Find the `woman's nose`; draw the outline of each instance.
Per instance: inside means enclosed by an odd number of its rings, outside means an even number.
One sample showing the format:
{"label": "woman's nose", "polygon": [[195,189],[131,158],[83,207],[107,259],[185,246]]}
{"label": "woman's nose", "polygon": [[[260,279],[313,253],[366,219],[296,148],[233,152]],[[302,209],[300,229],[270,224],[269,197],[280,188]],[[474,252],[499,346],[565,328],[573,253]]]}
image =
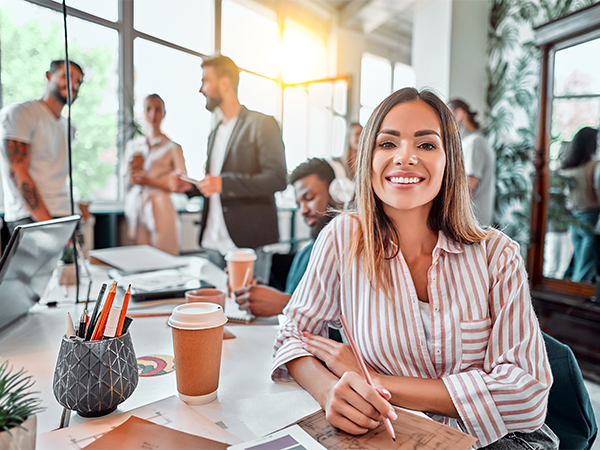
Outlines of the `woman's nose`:
{"label": "woman's nose", "polygon": [[416,165],[418,161],[415,153],[413,149],[406,144],[401,144],[396,150],[394,157],[394,164],[401,166],[405,166]]}

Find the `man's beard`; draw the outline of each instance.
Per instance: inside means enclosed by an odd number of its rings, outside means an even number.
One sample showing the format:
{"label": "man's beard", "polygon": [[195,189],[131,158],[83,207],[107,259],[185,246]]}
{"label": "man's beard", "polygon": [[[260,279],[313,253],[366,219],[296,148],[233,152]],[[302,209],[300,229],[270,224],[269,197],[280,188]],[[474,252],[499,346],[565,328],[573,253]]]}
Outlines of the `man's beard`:
{"label": "man's beard", "polygon": [[[63,106],[67,104],[67,98],[60,93],[58,89],[54,89],[52,92],[52,94],[57,101],[63,105]],[[73,97],[71,103],[73,103],[74,99]]]}
{"label": "man's beard", "polygon": [[222,99],[218,97],[215,97],[205,96],[206,100],[206,109],[212,112],[213,112],[215,108],[219,107],[222,101]]}

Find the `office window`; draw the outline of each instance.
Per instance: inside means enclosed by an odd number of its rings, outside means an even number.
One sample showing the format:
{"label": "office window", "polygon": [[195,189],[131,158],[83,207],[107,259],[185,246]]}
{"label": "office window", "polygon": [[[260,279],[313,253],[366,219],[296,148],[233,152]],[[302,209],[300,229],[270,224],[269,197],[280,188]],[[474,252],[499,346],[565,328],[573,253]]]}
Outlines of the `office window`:
{"label": "office window", "polygon": [[396,63],[394,67],[393,82],[393,90],[394,92],[402,88],[407,87],[416,87],[416,74],[414,70],[411,66],[401,63]]}
{"label": "office window", "polygon": [[[66,3],[69,8],[74,8],[105,19],[115,22],[118,20],[118,5],[117,0],[68,0]],[[53,0],[53,1],[62,5],[62,0]]]}
{"label": "office window", "polygon": [[388,96],[392,93],[392,67],[390,61],[375,55],[365,53],[362,58],[361,65],[360,100],[361,107],[359,115],[360,117],[360,123],[364,126],[376,106]]}
{"label": "office window", "polygon": [[[78,133],[72,147],[74,191],[78,197],[86,199],[117,199],[116,176],[116,146],[118,110],[117,87],[118,33],[114,30],[68,16],[70,58],[83,66],[86,76],[72,111],[72,121]],[[46,84],[44,74],[48,69],[51,60],[64,58],[64,48],[62,26],[62,16],[57,12],[19,0],[3,0],[0,50],[2,61],[2,100],[4,105],[42,97]]]}
{"label": "office window", "polygon": [[291,20],[286,20],[283,36],[279,50],[278,58],[281,69],[282,78],[284,82],[289,84],[306,82],[313,80],[322,79],[327,77],[327,54],[325,42],[321,37]]}
{"label": "office window", "polygon": [[240,82],[238,92],[239,101],[248,108],[269,115],[275,115],[277,110],[278,93],[279,91],[276,81],[243,71],[240,74]]}
{"label": "office window", "polygon": [[286,149],[286,160],[288,172],[292,170],[307,158],[308,128],[308,95],[303,89],[297,88],[285,88],[283,96],[283,138]]}
{"label": "office window", "polygon": [[253,9],[230,0],[224,0],[222,4],[222,14],[221,53],[229,57],[241,68],[272,78],[276,78],[279,72],[276,59],[276,54],[279,42],[279,32],[275,12],[256,4],[252,4]]}
{"label": "office window", "polygon": [[170,0],[166,2],[162,0],[134,0],[134,29],[200,53],[209,54],[213,53],[214,47],[213,37],[214,33],[213,29],[214,20],[213,1],[209,0]]}
{"label": "office window", "polygon": [[[205,98],[199,92],[201,73],[200,58],[138,37],[134,40],[135,96],[135,116],[139,125],[144,126],[143,103],[146,96],[152,93],[157,93],[163,98],[167,112],[163,122],[163,131],[174,141],[182,145],[187,168],[191,178],[201,178],[204,174],[207,138],[210,131],[210,114],[205,107]],[[172,82],[175,70],[177,82]],[[156,64],[157,59],[162,64]]]}

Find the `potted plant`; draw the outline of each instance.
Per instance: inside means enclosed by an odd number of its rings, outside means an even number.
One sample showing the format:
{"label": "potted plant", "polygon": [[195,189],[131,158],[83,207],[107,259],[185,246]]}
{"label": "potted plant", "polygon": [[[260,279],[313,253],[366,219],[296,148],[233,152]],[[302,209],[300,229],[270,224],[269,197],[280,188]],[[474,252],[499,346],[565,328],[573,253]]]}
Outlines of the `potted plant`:
{"label": "potted plant", "polygon": [[62,256],[58,274],[59,278],[59,284],[63,286],[74,285],[76,284],[76,278],[74,261],[73,246],[69,244],[65,249]]}
{"label": "potted plant", "polygon": [[34,383],[31,376],[25,376],[24,368],[14,374],[8,369],[8,359],[0,364],[0,448],[10,450],[34,449],[36,437],[36,413],[41,411],[40,405],[41,399],[34,397],[35,392],[28,391]]}

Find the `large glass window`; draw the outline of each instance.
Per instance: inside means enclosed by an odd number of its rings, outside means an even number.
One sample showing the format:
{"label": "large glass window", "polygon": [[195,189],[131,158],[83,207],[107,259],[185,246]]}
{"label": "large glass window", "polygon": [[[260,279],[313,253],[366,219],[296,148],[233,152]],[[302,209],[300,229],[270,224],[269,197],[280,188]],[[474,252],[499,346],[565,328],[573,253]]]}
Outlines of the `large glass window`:
{"label": "large glass window", "polygon": [[[111,21],[116,22],[118,19],[118,0],[68,0],[66,5],[70,8],[74,8]],[[53,1],[62,5],[62,0],[53,0]]]}
{"label": "large glass window", "polygon": [[221,50],[222,54],[229,56],[239,67],[272,78],[276,78],[279,72],[276,59],[276,55],[279,42],[279,31],[275,13],[268,9],[252,3],[252,9],[239,3],[229,0],[224,0],[222,4],[222,17]]}
{"label": "large glass window", "polygon": [[392,67],[390,61],[375,55],[365,53],[362,58],[361,67],[360,100],[361,107],[360,112],[360,123],[364,126],[376,106],[384,99],[391,94],[392,84]]}
{"label": "large glass window", "polygon": [[[143,111],[143,102],[146,96],[152,93],[158,93],[164,100],[167,113],[163,122],[163,131],[174,141],[182,146],[189,176],[197,179],[203,177],[206,157],[206,143],[209,132],[210,114],[205,108],[205,99],[199,92],[201,73],[200,58],[138,37],[134,42],[135,96],[135,116],[138,126],[145,126]],[[174,74],[177,82],[173,82]]]}
{"label": "large glass window", "polygon": [[[164,131],[182,146],[190,177],[201,178],[204,174],[207,136],[218,119],[205,109],[205,99],[199,92],[201,73],[201,56],[215,53],[215,0],[171,0],[167,9],[163,0],[131,0],[121,4],[121,0],[67,0],[72,13],[68,18],[70,57],[84,66],[86,77],[72,110],[73,123],[78,132],[73,147],[73,183],[77,197],[92,200],[121,201],[119,189],[119,158],[126,144],[118,139],[119,127],[132,125],[143,131],[143,100],[149,93],[158,93],[165,100],[167,112],[163,125]],[[328,79],[328,53],[327,36],[295,21],[289,8],[274,9],[252,0],[221,0],[220,52],[232,58],[241,69],[238,95],[241,103],[253,110],[275,116],[282,126],[288,169],[291,170],[307,158],[339,156],[343,151],[348,110],[348,82],[346,78]],[[0,7],[1,105],[42,97],[46,86],[44,75],[51,60],[64,58],[63,27],[60,0],[2,0]],[[121,124],[129,110],[135,111],[130,124]]]}
{"label": "large glass window", "polygon": [[[118,35],[116,31],[96,24],[68,17],[70,58],[83,66],[86,76],[72,111],[72,120],[77,132],[73,147],[73,184],[76,196],[86,199],[117,199],[116,163],[118,154],[116,144],[118,111],[117,86]],[[42,97],[45,91],[46,82],[44,74],[48,69],[51,60],[64,58],[64,49],[62,25],[62,16],[57,12],[19,0],[3,0],[1,19],[1,64],[2,100],[4,105]]]}
{"label": "large glass window", "polygon": [[209,54],[213,52],[214,21],[213,2],[209,0],[170,0],[166,2],[162,0],[136,0],[134,4],[134,28],[142,32],[204,54]]}
{"label": "large glass window", "polygon": [[[600,61],[591,55],[600,54],[600,37],[580,44],[567,47],[556,51],[554,61],[551,136],[549,152],[550,185],[549,190],[547,230],[545,236],[543,274],[546,278],[571,279],[575,281],[592,282],[596,269],[593,258],[586,259],[584,251],[574,254],[575,245],[583,245],[568,232],[578,229],[579,235],[583,235],[593,228],[579,211],[585,208],[577,194],[581,182],[575,180],[584,176],[583,169],[568,166],[569,155],[581,154],[579,167],[588,162],[588,158],[582,157],[585,153],[585,145],[572,143],[574,136],[584,127],[598,128],[600,124]],[[581,269],[586,263],[590,269],[586,272]],[[598,159],[598,153],[592,155],[592,159]]]}

